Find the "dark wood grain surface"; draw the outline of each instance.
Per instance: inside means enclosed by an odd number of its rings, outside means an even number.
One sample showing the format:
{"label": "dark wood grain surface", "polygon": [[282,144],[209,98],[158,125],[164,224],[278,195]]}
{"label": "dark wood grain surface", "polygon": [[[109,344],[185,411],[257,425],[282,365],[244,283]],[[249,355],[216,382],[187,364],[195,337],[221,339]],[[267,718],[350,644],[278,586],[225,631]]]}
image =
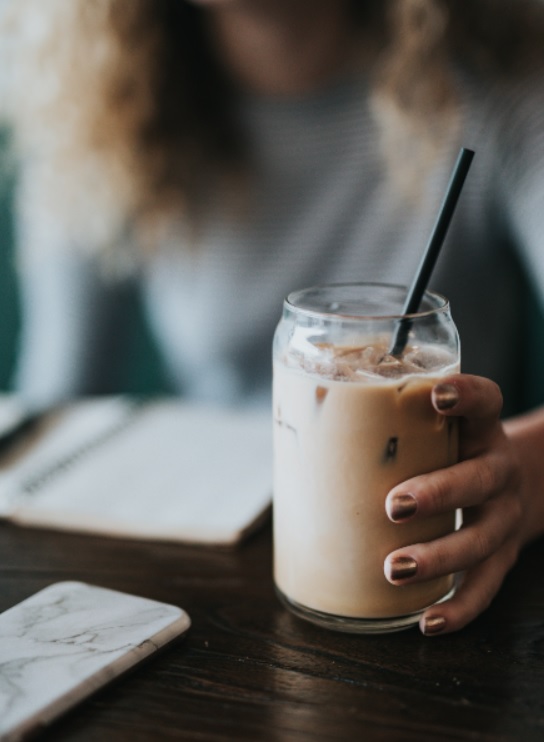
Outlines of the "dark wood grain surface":
{"label": "dark wood grain surface", "polygon": [[356,636],[332,633],[303,622],[287,613],[275,597],[271,575],[271,537],[269,524],[236,551],[115,540],[0,525],[0,611],[7,608],[55,581],[75,579],[180,605],[192,616],[192,627],[187,637],[97,694],[54,723],[40,738],[57,742],[187,740],[204,741],[243,740],[336,741],[340,740],[421,741],[463,740],[525,742],[544,739],[544,541],[527,549],[490,609],[466,629],[454,635],[424,639],[416,629],[383,636]]}

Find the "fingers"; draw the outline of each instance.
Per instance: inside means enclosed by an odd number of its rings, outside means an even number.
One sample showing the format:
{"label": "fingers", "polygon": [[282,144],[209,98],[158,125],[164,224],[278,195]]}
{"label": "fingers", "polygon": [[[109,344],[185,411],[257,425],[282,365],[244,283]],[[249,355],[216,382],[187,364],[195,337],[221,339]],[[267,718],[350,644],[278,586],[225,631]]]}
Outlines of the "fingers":
{"label": "fingers", "polygon": [[422,517],[451,511],[460,508],[473,507],[484,503],[493,495],[508,489],[514,489],[517,472],[506,445],[501,445],[482,456],[466,460],[445,469],[412,478],[393,488],[388,494],[386,500],[386,512],[391,521],[399,523],[415,516]]}
{"label": "fingers", "polygon": [[420,619],[420,630],[427,636],[450,633],[461,629],[486,610],[499,590],[506,575],[516,561],[518,553],[512,541],[507,541],[494,557],[485,561],[468,572],[464,577],[454,596],[450,599],[427,610]]}
{"label": "fingers", "polygon": [[[486,530],[478,533],[479,524],[477,520],[455,533],[427,544],[418,544],[400,549],[388,556],[385,561],[384,570],[387,579],[395,585],[406,585],[447,574],[459,574],[467,569],[456,592],[453,597],[428,609],[420,619],[420,629],[426,636],[453,632],[462,628],[487,608],[499,590],[506,574],[514,564],[518,555],[517,539],[510,537],[508,527],[504,525],[503,517],[507,517],[507,512],[501,508],[501,513],[495,517],[492,513],[486,519],[483,515],[480,520],[487,520]],[[516,517],[514,510],[511,514]]]}
{"label": "fingers", "polygon": [[478,506],[502,491],[518,489],[520,476],[520,466],[499,419],[503,396],[495,383],[481,377],[455,374],[434,387],[432,395],[433,403],[442,414],[460,416],[460,463],[441,470],[411,478],[393,488],[386,497],[386,510],[389,518],[395,522],[401,522],[413,516],[422,517],[452,510]]}
{"label": "fingers", "polygon": [[500,587],[506,573],[515,562],[520,545],[521,504],[519,496],[521,475],[519,462],[500,422],[502,396],[496,384],[478,376],[456,375],[447,378],[433,388],[432,401],[435,408],[442,415],[456,417],[459,421],[460,447],[460,462],[444,469],[411,478],[391,490],[386,498],[386,511],[391,521],[398,523],[463,509],[463,526],[455,532],[429,542],[412,544],[390,553],[384,563],[384,574],[393,585],[404,585],[433,579],[444,575],[465,573],[462,584],[452,598],[427,610],[420,621],[421,630],[428,635],[454,631],[464,626],[486,608]]}
{"label": "fingers", "polygon": [[444,379],[433,388],[432,399],[434,405],[438,411],[446,415],[460,416],[477,420],[495,419],[499,416],[502,409],[503,400],[501,391],[496,383],[484,377],[466,374],[458,374]]}
{"label": "fingers", "polygon": [[421,630],[427,635],[456,631],[464,626],[485,610],[499,589],[505,576],[517,558],[520,540],[517,535],[521,518],[521,506],[518,498],[512,493],[505,492],[479,507],[470,508],[464,512],[464,525],[457,531],[434,541],[406,546],[391,553],[385,560],[384,571],[386,577],[393,585],[406,585],[435,578],[443,575],[465,573],[462,584],[453,598],[426,611],[420,622]]}
{"label": "fingers", "polygon": [[517,499],[505,493],[493,501],[467,515],[468,519],[459,530],[438,539],[425,543],[413,544],[396,550],[387,556],[384,565],[384,571],[387,578],[391,583],[398,585],[428,580],[444,575],[460,572],[483,562],[498,551],[511,535],[513,528],[519,521],[521,513]]}
{"label": "fingers", "polygon": [[493,382],[488,379],[476,376],[464,374],[459,374],[445,379],[434,387],[432,393],[432,401],[437,411],[444,415],[462,418],[461,425],[461,443],[466,446],[476,441],[481,445],[485,445],[490,436],[495,434],[503,402],[502,394],[499,387]]}

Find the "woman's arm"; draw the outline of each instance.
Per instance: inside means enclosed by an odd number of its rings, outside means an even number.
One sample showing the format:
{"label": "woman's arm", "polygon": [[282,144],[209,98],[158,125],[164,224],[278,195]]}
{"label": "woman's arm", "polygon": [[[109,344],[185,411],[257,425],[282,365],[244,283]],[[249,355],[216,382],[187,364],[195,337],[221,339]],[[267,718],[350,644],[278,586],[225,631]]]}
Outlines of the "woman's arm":
{"label": "woman's arm", "polygon": [[[424,634],[436,634],[459,630],[487,607],[499,589],[506,574],[516,561],[521,547],[544,532],[544,410],[520,417],[503,425],[499,418],[502,402],[501,394],[496,384],[480,377],[460,375],[445,380],[433,389],[433,403],[439,414],[460,417],[460,461],[452,467],[411,479],[394,488],[387,497],[386,510],[392,522],[401,522],[463,507],[463,525],[459,531],[435,541],[403,547],[388,556],[385,563],[385,576],[394,584],[405,584],[455,572],[463,572],[463,579],[453,598],[426,611],[419,623]],[[396,565],[400,557],[412,559],[413,568],[409,577],[396,575]]]}
{"label": "woman's arm", "polygon": [[523,505],[523,518],[522,531],[525,544],[544,533],[544,408],[540,408],[529,413],[510,419],[504,423],[504,429],[516,452],[521,465],[521,483],[520,492]]}

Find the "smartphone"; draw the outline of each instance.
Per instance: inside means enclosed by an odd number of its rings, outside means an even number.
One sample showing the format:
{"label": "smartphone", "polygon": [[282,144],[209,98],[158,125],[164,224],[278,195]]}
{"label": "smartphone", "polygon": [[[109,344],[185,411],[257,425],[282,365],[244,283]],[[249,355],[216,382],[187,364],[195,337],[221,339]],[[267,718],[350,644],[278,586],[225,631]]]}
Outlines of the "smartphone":
{"label": "smartphone", "polygon": [[187,631],[190,625],[190,618],[184,610],[175,606],[79,582],[55,583],[0,614],[0,741],[14,742],[34,733],[74,705]]}

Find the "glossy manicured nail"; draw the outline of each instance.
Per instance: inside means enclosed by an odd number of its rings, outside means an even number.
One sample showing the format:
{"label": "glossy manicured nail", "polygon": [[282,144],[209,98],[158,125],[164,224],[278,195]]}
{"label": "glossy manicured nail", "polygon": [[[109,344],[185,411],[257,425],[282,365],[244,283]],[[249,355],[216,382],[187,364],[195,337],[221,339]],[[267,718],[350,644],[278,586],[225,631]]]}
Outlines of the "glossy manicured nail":
{"label": "glossy manicured nail", "polygon": [[453,384],[437,384],[433,390],[433,398],[435,406],[440,410],[451,410],[459,402],[459,392]]}
{"label": "glossy manicured nail", "polygon": [[425,618],[423,620],[422,630],[424,635],[432,635],[437,634],[441,632],[445,629],[446,625],[446,621],[444,617],[440,616],[431,617]]}
{"label": "glossy manicured nail", "polygon": [[387,512],[390,519],[395,522],[398,522],[406,520],[414,515],[417,510],[417,502],[413,495],[409,493],[403,493],[399,494],[396,494],[389,499],[387,503]]}
{"label": "glossy manicured nail", "polygon": [[387,564],[387,568],[389,579],[397,581],[413,577],[417,572],[418,565],[414,559],[410,557],[399,556],[391,559]]}

